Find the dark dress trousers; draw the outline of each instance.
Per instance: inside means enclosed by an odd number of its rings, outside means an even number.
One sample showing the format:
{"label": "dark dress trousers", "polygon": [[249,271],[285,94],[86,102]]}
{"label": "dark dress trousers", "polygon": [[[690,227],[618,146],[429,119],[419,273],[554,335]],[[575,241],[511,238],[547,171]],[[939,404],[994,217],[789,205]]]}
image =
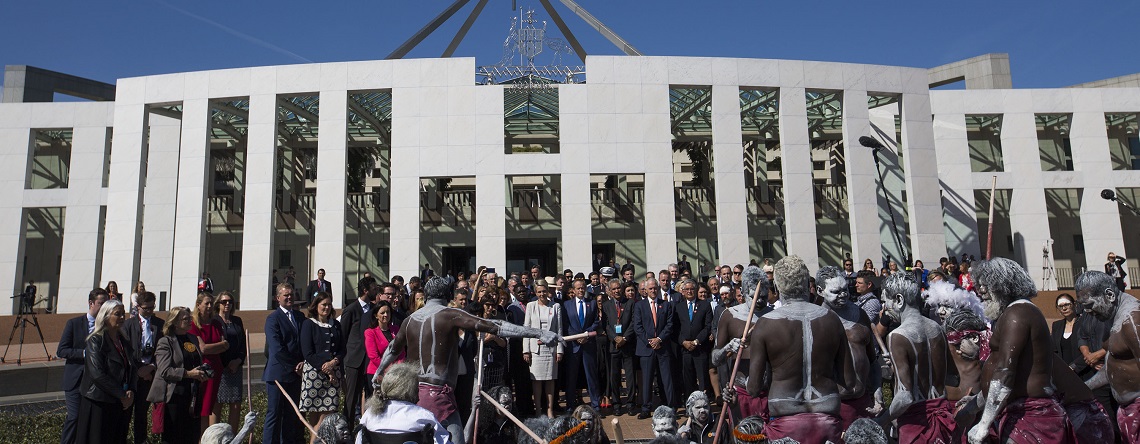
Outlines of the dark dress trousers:
{"label": "dark dress trousers", "polygon": [[[632,408],[637,386],[634,370],[634,364],[636,344],[636,336],[633,330],[633,322],[635,302],[631,299],[623,300],[607,299],[603,304],[603,314],[607,339],[611,342],[607,359],[609,359],[609,386],[610,396],[615,404],[627,410]],[[626,396],[621,396],[621,381],[622,373],[624,371]],[[625,342],[620,348],[612,341],[618,337],[623,337]]]}

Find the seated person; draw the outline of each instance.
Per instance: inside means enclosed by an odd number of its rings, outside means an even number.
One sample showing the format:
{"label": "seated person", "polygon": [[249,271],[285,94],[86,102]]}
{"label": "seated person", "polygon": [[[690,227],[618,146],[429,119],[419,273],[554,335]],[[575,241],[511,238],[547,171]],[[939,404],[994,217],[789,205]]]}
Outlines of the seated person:
{"label": "seated person", "polygon": [[418,378],[418,368],[412,363],[399,363],[389,367],[379,387],[369,401],[366,410],[360,420],[362,428],[357,437],[357,444],[400,444],[411,441],[420,444],[449,444],[451,440],[449,433],[436,419],[430,411],[415,404],[419,401]]}

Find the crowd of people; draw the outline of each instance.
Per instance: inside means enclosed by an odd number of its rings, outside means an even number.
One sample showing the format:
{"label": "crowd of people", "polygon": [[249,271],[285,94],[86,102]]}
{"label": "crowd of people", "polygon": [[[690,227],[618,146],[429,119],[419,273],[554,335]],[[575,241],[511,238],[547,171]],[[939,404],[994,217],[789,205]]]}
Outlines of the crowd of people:
{"label": "crowd of people", "polygon": [[[1088,271],[1077,277],[1075,295],[1063,293],[1054,301],[1062,318],[1050,326],[1031,300],[1037,292],[1025,268],[1007,259],[944,258],[928,271],[919,260],[901,267],[891,260],[877,272],[870,259],[856,272],[852,258],[812,273],[796,255],[757,264],[715,267],[708,276],[695,276],[685,258],[655,273],[601,262],[595,271],[546,276],[539,267],[500,277],[493,268],[437,276],[428,268],[405,283],[399,275],[384,283],[365,275],[339,315],[322,272],[304,291],[285,281],[274,287],[275,308],[265,321],[267,410],[262,430],[263,443],[295,442],[304,434],[298,412],[305,414],[312,442],[455,443],[491,441],[589,444],[622,441],[621,415],[653,420],[654,439],[662,443],[859,442],[1079,442],[1140,442],[1140,373],[1135,364],[1140,348],[1135,318],[1140,302],[1123,292],[1124,258],[1110,254],[1104,272]],[[105,288],[90,292],[90,312],[69,322],[57,354],[66,359],[68,419],[63,442],[122,442],[131,420],[145,425],[150,404],[154,432],[174,443],[233,437],[244,405],[246,338],[231,292],[213,293],[206,274],[194,308],[172,307],[165,320],[154,318],[154,295],[138,284],[129,310]],[[237,436],[247,433],[257,416],[250,412]],[[148,429],[135,426],[134,442],[145,442]],[[611,416],[613,438],[601,423]]]}

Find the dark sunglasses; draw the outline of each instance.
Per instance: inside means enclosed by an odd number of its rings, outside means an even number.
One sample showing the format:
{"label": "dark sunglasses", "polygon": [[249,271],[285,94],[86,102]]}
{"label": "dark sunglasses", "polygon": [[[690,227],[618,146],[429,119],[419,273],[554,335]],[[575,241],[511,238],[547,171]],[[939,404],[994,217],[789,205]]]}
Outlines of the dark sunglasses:
{"label": "dark sunglasses", "polygon": [[216,302],[217,304],[222,305],[224,304],[227,305],[233,302],[232,300],[221,300]]}

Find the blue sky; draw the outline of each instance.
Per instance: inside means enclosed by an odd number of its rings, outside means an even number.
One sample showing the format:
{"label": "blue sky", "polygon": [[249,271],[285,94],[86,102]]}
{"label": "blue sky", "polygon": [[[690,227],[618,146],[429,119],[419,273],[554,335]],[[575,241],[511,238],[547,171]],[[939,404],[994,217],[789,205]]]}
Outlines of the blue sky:
{"label": "blue sky", "polygon": [[[659,0],[655,1],[577,0],[582,5],[646,55],[667,55],[797,59],[930,67],[990,52],[1010,53],[1015,88],[1057,87],[1140,72],[1137,49],[1140,2],[1133,0],[1071,2],[1043,1],[853,1]],[[30,65],[110,82],[117,78],[165,73],[280,64],[382,59],[452,1],[334,0],[301,1],[211,0],[32,0],[0,0],[4,26],[0,26],[0,65]],[[511,0],[491,0],[455,56],[476,56],[480,65],[497,62],[511,15]],[[407,57],[438,57],[475,4],[473,0]],[[590,54],[618,54],[618,50],[557,1],[552,0]],[[544,15],[537,0],[517,0],[520,6],[531,6]]]}

